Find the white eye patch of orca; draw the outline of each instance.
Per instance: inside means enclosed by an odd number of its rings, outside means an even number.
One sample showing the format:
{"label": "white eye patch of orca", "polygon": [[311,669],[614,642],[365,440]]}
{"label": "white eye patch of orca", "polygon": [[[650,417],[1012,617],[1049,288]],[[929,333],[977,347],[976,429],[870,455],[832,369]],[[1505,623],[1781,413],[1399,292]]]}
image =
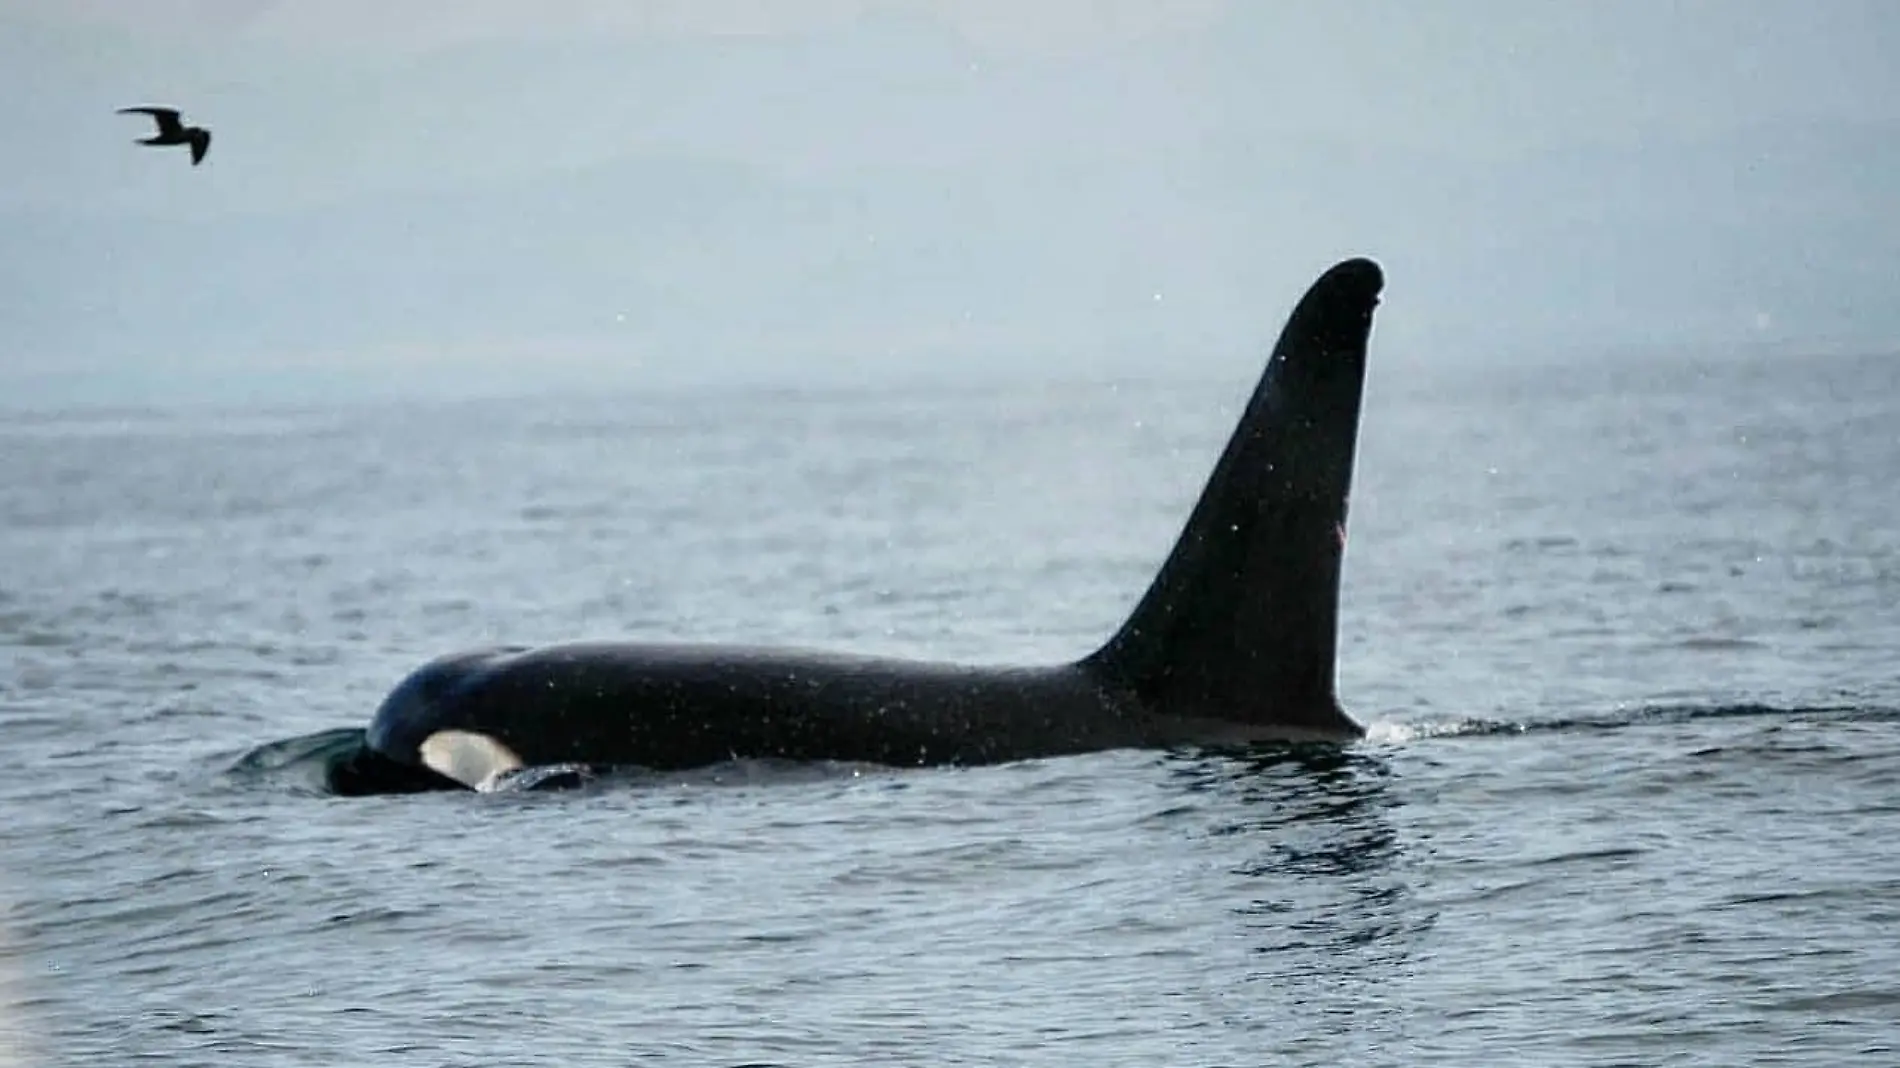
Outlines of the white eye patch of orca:
{"label": "white eye patch of orca", "polygon": [[423,764],[435,772],[480,792],[493,792],[505,778],[523,767],[525,762],[509,747],[485,734],[455,729],[445,729],[434,732],[421,743],[419,753]]}

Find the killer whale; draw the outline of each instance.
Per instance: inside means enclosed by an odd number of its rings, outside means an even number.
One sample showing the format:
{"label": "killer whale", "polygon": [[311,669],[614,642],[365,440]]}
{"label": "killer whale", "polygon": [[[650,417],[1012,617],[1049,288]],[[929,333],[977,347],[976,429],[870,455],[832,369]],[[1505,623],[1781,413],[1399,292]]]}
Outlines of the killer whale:
{"label": "killer whale", "polygon": [[332,791],[347,794],[486,787],[525,767],[564,765],[685,769],[740,758],[831,760],[905,766],[987,763],[1116,748],[1279,741],[1346,742],[1364,735],[1334,694],[1338,595],[1369,338],[1384,279],[1376,262],[1358,257],[1338,263],[1312,283],[1287,320],[1257,385],[1170,555],[1121,627],[1099,649],[1073,662],[1035,667],[991,667],[920,662],[797,649],[601,642],[478,650],[436,658],[402,680],[380,705],[358,748],[327,771]]}

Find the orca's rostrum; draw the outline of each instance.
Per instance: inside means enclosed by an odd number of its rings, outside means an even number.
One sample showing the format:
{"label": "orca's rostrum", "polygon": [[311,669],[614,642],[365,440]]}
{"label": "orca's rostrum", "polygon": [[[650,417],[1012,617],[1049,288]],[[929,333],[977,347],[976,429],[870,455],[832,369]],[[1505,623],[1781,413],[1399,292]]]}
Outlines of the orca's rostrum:
{"label": "orca's rostrum", "polygon": [[1369,335],[1384,278],[1375,262],[1353,258],[1327,270],[1296,305],[1236,428],[1170,556],[1124,625],[1100,649],[1073,663],[1028,667],[969,666],[774,648],[605,642],[467,652],[434,660],[401,682],[379,708],[358,750],[329,767],[330,786],[343,794],[487,786],[521,768],[571,764],[679,770],[736,759],[829,760],[907,766],[985,763],[1125,747],[1260,741],[1350,741],[1364,732],[1337,702],[1334,685],[1338,594]]}

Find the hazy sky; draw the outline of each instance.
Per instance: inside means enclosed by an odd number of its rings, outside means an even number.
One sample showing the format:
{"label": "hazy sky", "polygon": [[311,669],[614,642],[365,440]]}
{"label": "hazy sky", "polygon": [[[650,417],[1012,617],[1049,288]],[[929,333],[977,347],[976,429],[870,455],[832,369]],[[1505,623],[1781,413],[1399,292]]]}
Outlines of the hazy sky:
{"label": "hazy sky", "polygon": [[[1524,0],[1305,4],[1208,0],[855,0],[271,3],[242,0],[0,0],[0,96],[12,104],[0,178],[0,387],[13,401],[116,400],[590,380],[883,378],[963,367],[1074,373],[1249,373],[1302,285],[1334,258],[1365,252],[1388,266],[1380,357],[1412,361],[1502,359],[1571,347],[1785,343],[1880,346],[1900,341],[1900,224],[1891,208],[1900,167],[1900,8],[1891,4]],[[117,106],[173,103],[215,131],[207,164],[130,144],[145,128]]]}

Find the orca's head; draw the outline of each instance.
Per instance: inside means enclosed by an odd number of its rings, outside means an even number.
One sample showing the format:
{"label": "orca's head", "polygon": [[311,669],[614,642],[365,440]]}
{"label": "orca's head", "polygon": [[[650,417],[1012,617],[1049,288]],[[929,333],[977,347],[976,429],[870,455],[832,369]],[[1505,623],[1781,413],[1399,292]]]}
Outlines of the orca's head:
{"label": "orca's head", "polygon": [[504,745],[480,733],[470,719],[480,683],[509,658],[526,650],[520,646],[505,646],[448,655],[429,662],[403,679],[382,702],[365,734],[366,747],[379,756],[424,774],[432,773],[466,785],[474,785],[460,767],[470,759],[470,746],[482,751],[486,763],[504,763],[512,756]]}

